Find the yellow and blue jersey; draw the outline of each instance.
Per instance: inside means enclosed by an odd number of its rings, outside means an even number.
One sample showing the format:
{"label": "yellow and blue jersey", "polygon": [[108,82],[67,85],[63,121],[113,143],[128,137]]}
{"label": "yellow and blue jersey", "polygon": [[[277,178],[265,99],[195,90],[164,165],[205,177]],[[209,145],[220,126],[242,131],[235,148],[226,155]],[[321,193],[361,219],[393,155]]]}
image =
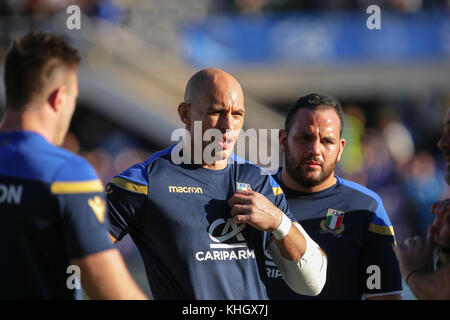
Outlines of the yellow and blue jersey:
{"label": "yellow and blue jersey", "polygon": [[269,277],[268,294],[270,299],[358,299],[365,297],[388,294],[400,294],[402,289],[399,267],[393,248],[395,241],[394,230],[382,202],[381,198],[374,192],[354,182],[337,177],[337,183],[328,189],[319,192],[309,193],[294,191],[281,183],[279,174],[275,177],[285,193],[290,209],[292,213],[310,236],[324,251],[328,256],[327,278],[324,288],[318,296],[312,297],[298,295],[287,287],[280,273],[269,256],[266,257],[266,271]]}
{"label": "yellow and blue jersey", "polygon": [[68,277],[72,274],[68,270],[70,260],[79,258],[105,250],[114,248],[108,237],[103,186],[92,167],[82,158],[70,152],[51,144],[39,134],[27,131],[0,132],[0,213],[4,226],[0,236],[0,251],[3,257],[0,266],[0,282],[2,286],[0,293],[0,299],[72,299],[80,297],[80,290],[67,285]]}
{"label": "yellow and blue jersey", "polygon": [[261,193],[288,215],[290,215],[284,195],[275,180],[269,174],[262,174],[261,168],[233,157],[233,163],[229,163],[224,170],[212,170],[195,165],[175,165],[171,160],[172,147],[152,155],[147,161],[135,165],[113,178],[106,190],[108,200],[112,234],[119,240],[126,234],[130,234],[142,256],[151,290],[155,299],[267,299],[266,288],[267,278],[264,269],[264,252],[270,233],[260,231],[247,224],[233,224],[227,200],[238,190],[251,190]]}

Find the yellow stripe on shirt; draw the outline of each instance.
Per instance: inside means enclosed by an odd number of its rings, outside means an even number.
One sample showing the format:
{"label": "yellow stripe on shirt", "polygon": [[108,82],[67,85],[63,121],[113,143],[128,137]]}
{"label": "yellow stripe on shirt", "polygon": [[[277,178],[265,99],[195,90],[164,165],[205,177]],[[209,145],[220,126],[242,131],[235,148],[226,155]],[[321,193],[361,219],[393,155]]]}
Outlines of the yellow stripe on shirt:
{"label": "yellow stripe on shirt", "polygon": [[96,178],[95,180],[81,181],[72,181],[68,182],[64,181],[56,181],[51,184],[51,194],[61,194],[82,193],[86,193],[103,192],[104,188],[102,182]]}
{"label": "yellow stripe on shirt", "polygon": [[273,187],[272,190],[273,188],[273,192],[275,196],[280,195],[278,194],[283,194],[283,189],[282,191],[281,187]]}
{"label": "yellow stripe on shirt", "polygon": [[371,223],[369,226],[369,231],[379,234],[383,235],[387,235],[394,236],[394,230],[392,226],[382,226]]}
{"label": "yellow stripe on shirt", "polygon": [[144,194],[148,194],[148,186],[139,184],[123,178],[118,177],[112,179],[111,183],[116,185],[133,192]]}

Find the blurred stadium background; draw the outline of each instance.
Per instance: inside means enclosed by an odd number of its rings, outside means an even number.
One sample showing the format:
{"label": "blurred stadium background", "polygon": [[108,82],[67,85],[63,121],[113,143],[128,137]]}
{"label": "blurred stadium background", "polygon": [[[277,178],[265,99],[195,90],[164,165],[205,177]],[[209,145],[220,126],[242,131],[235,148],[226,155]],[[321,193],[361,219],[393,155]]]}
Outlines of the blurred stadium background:
{"label": "blurred stadium background", "polygon": [[[449,195],[443,177],[444,162],[436,146],[441,130],[442,118],[450,103],[450,0],[339,0],[335,1],[289,0],[0,0],[0,73],[3,78],[3,60],[13,38],[32,30],[55,32],[64,37],[81,52],[83,58],[79,78],[80,96],[65,147],[87,158],[96,169],[104,183],[134,163],[142,161],[154,152],[171,144],[170,135],[175,128],[181,127],[176,110],[183,97],[184,87],[191,74],[204,67],[219,67],[233,74],[242,84],[246,100],[246,128],[282,128],[284,116],[290,104],[299,96],[313,92],[329,94],[339,99],[346,111],[344,135],[348,142],[339,169],[339,175],[359,182],[380,194],[396,231],[397,242],[415,234],[424,234],[433,217],[428,212],[430,204]],[[150,295],[141,259],[129,236],[118,245],[134,277],[144,291]],[[82,13],[80,30],[68,30],[66,8],[71,4],[79,5]],[[381,30],[368,30],[366,7],[374,4],[381,8]],[[0,89],[0,118],[4,110],[4,85]],[[415,299],[405,284],[404,299]]]}

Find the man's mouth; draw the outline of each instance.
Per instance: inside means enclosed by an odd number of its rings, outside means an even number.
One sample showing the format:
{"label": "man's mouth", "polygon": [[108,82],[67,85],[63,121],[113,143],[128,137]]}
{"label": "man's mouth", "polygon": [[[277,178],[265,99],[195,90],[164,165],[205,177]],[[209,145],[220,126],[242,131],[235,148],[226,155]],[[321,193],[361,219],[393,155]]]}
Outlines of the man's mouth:
{"label": "man's mouth", "polygon": [[222,148],[224,150],[231,148],[233,145],[234,140],[233,139],[232,137],[223,137],[223,140],[219,142],[219,144]]}
{"label": "man's mouth", "polygon": [[312,168],[319,168],[321,167],[321,163],[317,161],[311,160],[305,160],[307,161],[303,161],[303,165],[304,163],[307,167]]}

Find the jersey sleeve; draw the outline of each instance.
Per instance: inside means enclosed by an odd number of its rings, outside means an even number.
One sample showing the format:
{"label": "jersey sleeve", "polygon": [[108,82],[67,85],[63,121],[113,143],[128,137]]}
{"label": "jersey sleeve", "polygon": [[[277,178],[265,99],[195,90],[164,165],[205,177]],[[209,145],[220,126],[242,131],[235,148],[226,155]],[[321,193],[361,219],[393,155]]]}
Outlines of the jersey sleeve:
{"label": "jersey sleeve", "polygon": [[65,161],[63,165],[57,171],[50,185],[50,191],[52,195],[56,200],[59,208],[60,219],[62,226],[64,240],[69,259],[75,259],[113,248],[113,245],[108,237],[107,228],[108,223],[107,218],[103,184],[98,177],[93,169],[87,161],[80,157],[74,156]]}
{"label": "jersey sleeve", "polygon": [[147,200],[148,192],[148,183],[145,177],[146,173],[145,166],[142,164],[136,164],[117,176],[115,176],[106,188],[108,211],[110,222],[110,233],[118,240],[120,240],[136,226],[137,214]]}
{"label": "jersey sleeve", "polygon": [[379,198],[377,210],[370,214],[370,219],[368,229],[366,235],[366,243],[364,248],[363,257],[362,279],[365,279],[364,294],[365,298],[386,294],[400,294],[402,290],[402,282],[399,268],[399,264],[394,251],[395,241],[395,236],[393,227],[382,203]]}

